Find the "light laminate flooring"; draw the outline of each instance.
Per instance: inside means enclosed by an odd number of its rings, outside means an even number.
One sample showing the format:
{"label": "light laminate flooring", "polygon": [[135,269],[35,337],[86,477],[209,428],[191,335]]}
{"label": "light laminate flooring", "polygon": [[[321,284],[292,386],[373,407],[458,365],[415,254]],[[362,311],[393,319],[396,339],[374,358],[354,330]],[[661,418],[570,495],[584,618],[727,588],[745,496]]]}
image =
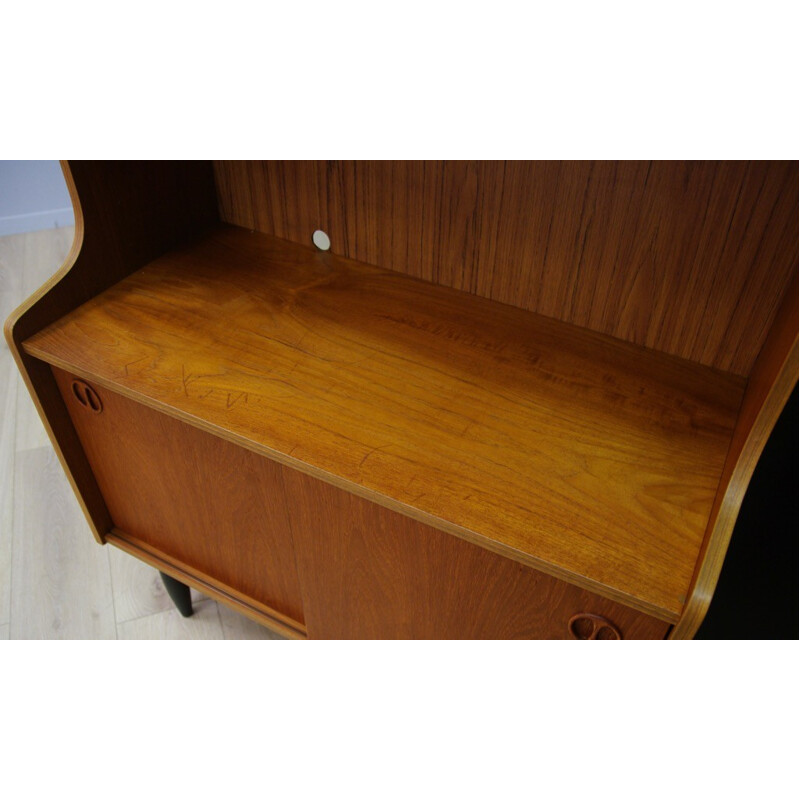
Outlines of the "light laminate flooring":
{"label": "light laminate flooring", "polygon": [[[186,620],[177,612],[162,585],[156,570],[111,546],[100,546],[95,542],[4,340],[0,346],[0,597],[0,639],[281,639],[274,633],[193,590],[194,615]],[[73,227],[0,237],[0,320],[4,321],[13,309],[51,277],[62,264],[73,241]]]}

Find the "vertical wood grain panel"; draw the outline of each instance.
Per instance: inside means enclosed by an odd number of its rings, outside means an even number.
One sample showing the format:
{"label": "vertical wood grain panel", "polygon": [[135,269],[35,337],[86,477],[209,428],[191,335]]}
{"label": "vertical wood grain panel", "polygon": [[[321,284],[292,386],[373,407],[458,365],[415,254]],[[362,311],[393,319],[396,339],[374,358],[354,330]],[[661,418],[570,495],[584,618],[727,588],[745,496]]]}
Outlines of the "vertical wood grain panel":
{"label": "vertical wood grain panel", "polygon": [[289,507],[310,638],[556,638],[569,638],[567,624],[572,615],[583,612],[599,614],[614,622],[626,638],[664,638],[669,624],[578,588],[357,497],[295,470],[282,470]]}
{"label": "vertical wood grain panel", "polygon": [[726,371],[748,376],[797,262],[797,162],[216,162],[221,217],[226,221],[308,245],[316,227],[328,231],[336,253],[501,301]]}
{"label": "vertical wood grain panel", "polygon": [[71,395],[71,376],[62,370],[52,370],[114,522],[114,526],[265,605],[300,622],[304,621],[290,532],[279,474],[281,468],[275,463],[106,390],[99,391],[104,409],[97,415],[79,405]]}

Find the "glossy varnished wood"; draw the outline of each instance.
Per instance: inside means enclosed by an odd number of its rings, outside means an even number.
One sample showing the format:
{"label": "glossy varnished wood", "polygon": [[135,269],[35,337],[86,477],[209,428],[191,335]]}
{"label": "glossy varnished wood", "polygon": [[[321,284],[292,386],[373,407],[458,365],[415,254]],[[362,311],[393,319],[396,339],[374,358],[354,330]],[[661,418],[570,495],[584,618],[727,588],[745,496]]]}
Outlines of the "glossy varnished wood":
{"label": "glossy varnished wood", "polygon": [[202,594],[213,598],[238,613],[281,635],[293,638],[306,638],[306,629],[304,625],[277,612],[272,608],[259,603],[248,596],[219,581],[212,576],[199,571],[172,556],[118,529],[113,529],[106,535],[106,541],[120,550],[192,587]]}
{"label": "glossy varnished wood", "polygon": [[362,499],[302,473],[286,469],[284,477],[306,607],[309,637],[335,638],[439,638],[456,639],[519,638],[570,639],[568,620],[578,613],[600,614],[612,621],[625,638],[663,638],[670,625],[576,587]]}
{"label": "glossy varnished wood", "polygon": [[314,230],[321,227],[331,236],[333,252],[507,303],[727,371],[747,376],[762,346],[798,258],[798,162],[317,162],[217,162],[215,169],[222,220],[307,245]]}
{"label": "glossy varnished wood", "polygon": [[302,624],[303,612],[279,464],[110,392],[99,390],[103,412],[97,413],[80,405],[71,392],[73,375],[55,369],[57,381],[116,528],[192,567],[197,572],[213,576],[216,580]]}
{"label": "glossy varnished wood", "polygon": [[26,352],[220,435],[459,536],[674,622],[685,600],[744,387],[740,379],[484,299],[240,229],[225,227],[149,265],[26,342]]}
{"label": "glossy varnished wood", "polygon": [[748,383],[733,438],[711,514],[707,533],[698,563],[689,599],[680,621],[671,634],[673,638],[692,638],[703,620],[715,590],[742,501],[764,447],[777,420],[798,380],[798,277],[796,272]]}
{"label": "glossy varnished wood", "polygon": [[[334,253],[342,253],[679,355],[751,377],[711,510],[695,501],[698,471],[686,471],[686,495],[672,482],[658,483],[665,462],[662,448],[677,429],[676,450],[695,435],[706,457],[709,420],[724,416],[723,424],[711,423],[713,441],[730,438],[730,419],[743,385],[733,380],[729,399],[719,404],[702,379],[695,389],[705,400],[668,391],[663,405],[647,406],[648,397],[675,380],[667,373],[659,385],[655,360],[641,372],[648,389],[642,399],[628,394],[631,385],[617,376],[601,385],[608,396],[583,408],[585,420],[604,404],[613,424],[601,418],[586,451],[549,435],[540,456],[557,454],[558,482],[547,476],[546,487],[568,489],[556,497],[557,518],[571,502],[575,518],[586,520],[584,501],[600,522],[616,503],[619,519],[666,519],[661,546],[686,564],[697,521],[705,514],[709,525],[695,556],[688,599],[672,636],[691,636],[705,612],[750,473],[796,374],[796,321],[781,313],[772,325],[785,286],[797,262],[797,163],[652,164],[290,163],[216,165],[219,205],[225,219],[306,243],[318,226],[331,233]],[[113,523],[48,366],[21,350],[21,342],[170,248],[179,247],[212,225],[217,217],[209,164],[79,164],[64,169],[76,209],[76,242],[63,270],[7,321],[8,342],[98,539],[103,540]],[[314,466],[301,449],[280,451],[260,443],[247,431],[229,431],[221,408],[261,395],[232,392],[228,373],[191,373],[180,378],[184,391],[213,388],[211,417],[202,403],[192,408],[153,397],[153,386],[128,388],[115,377],[106,384],[150,405],[417,518],[533,565],[543,560],[374,490],[364,481],[382,473],[386,481],[408,473],[394,448],[371,445],[357,413],[352,426],[366,460],[352,481]],[[119,530],[108,538],[143,560],[199,587],[266,624],[277,612]],[[596,488],[635,473],[623,446],[622,470],[611,455],[619,436],[613,419],[638,406],[631,423],[641,459],[656,430],[655,470],[633,485],[626,505],[613,490],[606,505],[596,499]],[[344,373],[340,329],[327,345],[290,327],[279,344],[331,358],[328,378],[314,366],[311,389],[332,403],[350,399],[351,384],[336,378]],[[569,386],[598,355],[592,350],[565,372],[541,361],[535,378],[553,390],[542,410],[562,407],[564,397],[582,396]],[[284,310],[301,322],[322,321],[335,293],[324,284],[289,290]],[[478,346],[458,354],[467,324],[454,325],[452,317],[431,336],[443,359],[454,360],[459,374]],[[548,562],[546,570],[672,620],[678,615]],[[368,553],[398,551],[413,543],[369,540],[357,546],[344,542],[313,542],[310,551]],[[624,553],[619,561],[650,579],[671,566],[659,560],[639,563]],[[320,502],[364,516],[351,502],[327,498],[328,486],[308,492]],[[221,334],[249,368],[250,342]],[[606,369],[602,358],[595,370],[588,369],[588,395]],[[605,562],[619,533],[612,525],[612,539],[589,567]],[[377,403],[392,395],[397,384],[378,386]],[[333,437],[316,454],[340,456]],[[224,292],[216,298],[224,313],[237,307]],[[290,367],[290,380],[306,377],[301,360]],[[469,440],[486,430],[483,418],[477,428],[464,423]],[[570,534],[586,557],[582,528]],[[358,343],[376,330],[356,324]],[[498,443],[498,452],[515,454],[508,437]],[[548,540],[536,529],[527,538],[538,546]],[[420,341],[400,339],[420,357]],[[522,365],[514,359],[499,370],[504,375]],[[374,522],[387,511],[375,508],[365,515]],[[680,465],[667,457],[667,472],[674,475]],[[656,540],[646,530],[642,553]],[[280,372],[293,362],[279,353]],[[383,420],[396,416],[396,406],[388,405]],[[369,597],[378,590],[356,580]],[[326,429],[331,417],[322,414],[319,427]],[[423,357],[423,384],[431,376]],[[453,350],[440,344],[454,334]],[[403,517],[399,527],[419,524]],[[691,534],[680,527],[686,514]],[[579,438],[590,427],[573,428]],[[436,488],[430,469],[423,476]],[[297,418],[310,409],[301,402]]]}

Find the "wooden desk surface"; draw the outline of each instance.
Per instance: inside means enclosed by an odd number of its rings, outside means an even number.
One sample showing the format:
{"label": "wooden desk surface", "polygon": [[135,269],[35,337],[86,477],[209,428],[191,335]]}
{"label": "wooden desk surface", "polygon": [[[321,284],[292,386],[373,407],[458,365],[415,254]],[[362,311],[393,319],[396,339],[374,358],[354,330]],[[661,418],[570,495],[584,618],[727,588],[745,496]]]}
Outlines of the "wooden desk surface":
{"label": "wooden desk surface", "polygon": [[222,227],[196,242],[158,259],[27,341],[27,353],[415,518],[670,621],[676,621],[685,600],[744,389],[742,379],[504,305],[239,228]]}

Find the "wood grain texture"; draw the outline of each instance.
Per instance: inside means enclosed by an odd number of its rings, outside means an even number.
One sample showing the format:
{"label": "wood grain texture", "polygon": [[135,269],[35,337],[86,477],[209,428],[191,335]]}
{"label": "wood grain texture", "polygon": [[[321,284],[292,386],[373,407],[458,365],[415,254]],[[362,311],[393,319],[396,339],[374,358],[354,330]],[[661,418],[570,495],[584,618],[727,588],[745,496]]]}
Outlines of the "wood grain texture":
{"label": "wood grain texture", "polygon": [[106,387],[469,540],[674,622],[687,593],[743,391],[742,380],[501,304],[240,229],[224,227],[192,245],[162,257],[26,342],[27,352]]}
{"label": "wood grain texture", "polygon": [[71,395],[72,375],[55,369],[56,379],[116,527],[253,599],[303,624],[303,609],[278,464],[108,391],[98,391],[104,407],[99,415],[81,406]]}
{"label": "wood grain texture", "polygon": [[798,162],[357,162],[321,161],[313,162],[215,162],[215,172],[222,220],[307,245],[318,227],[331,235],[332,252],[517,306],[746,377],[765,339],[798,257]]}
{"label": "wood grain texture", "polygon": [[202,594],[228,606],[233,610],[285,637],[300,639],[306,638],[306,627],[245,595],[233,588],[224,584],[213,576],[205,574],[148,544],[115,528],[107,536],[107,542],[156,569],[169,575]]}
{"label": "wood grain texture", "polygon": [[795,273],[773,327],[749,379],[733,438],[711,514],[707,533],[699,559],[689,600],[680,621],[671,634],[671,638],[692,638],[703,621],[716,587],[737,517],[749,483],[768,438],[798,379],[798,277]]}
{"label": "wood grain texture", "polygon": [[[690,552],[701,553],[698,571],[684,582],[693,587],[685,615],[673,635],[687,635],[716,580],[714,563],[725,555],[727,525],[731,528],[749,475],[792,375],[784,363],[771,371],[755,364],[797,259],[797,163],[658,164],[347,164],[338,162],[217,166],[220,208],[241,223],[306,243],[317,226],[330,232],[334,250],[757,379],[751,382],[719,493],[712,507],[707,494],[719,444],[729,437],[742,382],[704,378],[686,394],[652,359],[641,375],[647,390],[633,403],[627,376],[607,370],[607,354],[590,370],[587,391],[573,391],[598,348],[587,348],[556,367],[545,358],[533,372],[540,386],[549,389],[532,397],[541,415],[561,416],[564,398],[594,394],[596,400],[581,407],[568,403],[567,425],[540,428],[518,443],[527,414],[511,418],[499,451],[515,454],[507,471],[519,473],[518,451],[504,445],[512,439],[526,455],[536,434],[545,434],[547,448],[533,455],[554,457],[555,477],[547,471],[545,499],[556,499],[556,528],[545,504],[533,509],[519,486],[515,545],[417,507],[419,487],[406,486],[411,504],[375,489],[375,476],[387,483],[410,473],[388,423],[408,409],[388,404],[380,426],[363,431],[356,413],[345,430],[332,430],[330,406],[351,401],[353,367],[363,391],[376,342],[381,346],[420,315],[430,323],[439,309],[357,328],[364,361],[348,360],[341,327],[326,344],[312,334],[310,346],[296,323],[341,321],[351,310],[344,304],[338,317],[329,314],[337,283],[293,287],[277,317],[286,336],[272,344],[294,350],[310,350],[295,361],[280,349],[278,375],[294,391],[312,373],[314,403],[290,393],[284,399],[285,419],[301,420],[310,429],[325,428],[332,435],[315,453],[266,445],[247,431],[228,431],[222,405],[263,397],[232,392],[229,373],[182,373],[182,390],[214,389],[192,410],[152,396],[153,386],[121,391],[199,426],[528,564],[534,565],[670,620],[676,619],[685,599],[643,600],[634,585],[659,583],[658,573],[674,571],[670,559],[685,566]],[[24,339],[165,251],[203,232],[216,218],[210,170],[204,165],[78,165],[66,170],[76,204],[79,189],[92,241],[81,249],[85,227],[79,204],[76,208],[76,242],[63,270],[13,316],[5,328],[10,345],[99,540],[112,523],[48,367],[18,349]],[[530,385],[513,379],[531,353],[518,344],[507,365],[508,343],[492,329],[469,342],[473,323],[454,312],[442,328],[424,331],[460,382],[466,374],[483,391],[485,376],[475,369],[489,360],[474,357],[481,343],[502,346],[491,359],[493,393],[501,386],[520,389],[527,399]],[[590,577],[538,554],[560,540],[577,542]],[[418,338],[399,339],[423,360],[422,383],[409,369],[406,384],[439,388],[437,369]],[[442,449],[441,431],[450,436],[465,407],[475,408],[471,387],[434,438],[439,466],[464,448]],[[687,439],[702,450],[700,466],[689,464],[684,489],[673,481],[683,464],[664,452],[673,446],[688,458]],[[319,465],[344,463],[342,453],[354,440],[363,463],[344,478]],[[477,426],[465,418],[461,438],[499,433],[493,407]],[[412,456],[424,451],[423,405],[410,408],[418,434]],[[616,575],[623,564],[629,591],[604,583],[603,566]],[[399,396],[396,391],[403,370],[378,389],[377,402]],[[628,455],[656,442],[656,450],[642,471]],[[518,521],[535,510],[546,526],[522,532]],[[243,338],[232,343],[249,381],[249,352]],[[427,483],[435,488],[433,507],[442,508],[441,486],[428,462]],[[622,529],[631,547],[613,562],[613,542]],[[595,541],[607,516],[613,517],[611,541]],[[575,445],[594,422],[597,439],[586,440],[589,455]],[[444,497],[447,518],[464,495]],[[697,521],[712,517],[706,538],[697,533]],[[664,597],[672,598],[679,581],[660,585]],[[641,477],[621,495],[616,481]],[[669,387],[661,404],[649,405],[652,394]],[[217,301],[236,316],[231,294]],[[615,421],[626,416],[631,427],[621,432]],[[638,543],[642,518],[652,523]],[[321,356],[331,358],[328,372],[319,369]],[[659,538],[653,534],[656,523],[668,522]],[[309,411],[324,411],[313,428]],[[436,395],[436,414],[449,397]],[[597,487],[613,487],[598,501]]]}
{"label": "wood grain texture", "polygon": [[16,454],[15,477],[12,604],[10,638],[15,639],[116,639],[116,631],[107,550],[97,547],[86,531],[84,519],[52,449],[42,448]]}
{"label": "wood grain texture", "polygon": [[49,437],[97,541],[102,542],[104,534],[112,526],[109,514],[65,409],[50,369],[24,353],[20,346],[23,340],[76,307],[157,255],[214,224],[217,218],[212,171],[209,164],[188,162],[74,162],[69,165],[62,164],[75,215],[75,232],[72,246],[61,268],[41,287],[9,316],[4,325],[5,337]]}
{"label": "wood grain texture", "polygon": [[309,637],[341,638],[448,639],[526,638],[569,639],[568,621],[578,612],[598,613],[612,620],[626,638],[663,638],[670,625],[622,606],[367,501],[294,470],[283,471],[305,599]]}
{"label": "wood grain texture", "polygon": [[[49,563],[56,551],[47,544],[52,534],[48,529],[51,520],[61,518],[58,509],[64,498],[60,492],[41,490],[38,483],[26,488],[17,483],[16,491],[25,491],[36,505],[36,515],[27,515],[24,533],[29,540],[25,558],[14,562],[21,573],[12,571],[12,537],[16,452],[44,447],[53,455],[51,445],[12,356],[2,341],[0,345],[0,611],[0,638],[8,638],[12,609],[16,618],[15,635],[22,639],[50,634],[47,624],[40,621],[41,602],[53,603],[46,595],[42,599],[36,585],[25,591],[14,593],[15,607],[11,608],[11,589],[14,584],[24,587],[31,576],[46,574],[52,569]],[[90,596],[97,608],[113,608],[116,622],[125,621],[174,608],[166,595],[157,570],[114,547],[100,550],[86,536],[86,527],[78,514],[77,547],[69,548],[69,533],[64,549],[59,549],[58,568],[60,572],[53,591],[63,591],[57,587],[86,586],[85,596],[77,598],[78,607]],[[0,237],[0,285],[8,288],[6,313],[18,306],[31,291],[51,277],[63,262],[72,240],[72,233],[64,228]],[[276,637],[274,633],[227,609],[220,614],[224,634],[241,638]],[[108,558],[111,568],[111,595],[106,580],[87,568],[87,558]],[[80,612],[69,619],[62,617],[62,627],[52,635],[68,636],[72,623],[82,620]],[[69,486],[65,478],[56,472],[55,479],[61,487]],[[111,633],[103,628],[98,635],[108,639]],[[68,590],[65,602],[73,602]],[[203,596],[193,591],[196,601]]]}

